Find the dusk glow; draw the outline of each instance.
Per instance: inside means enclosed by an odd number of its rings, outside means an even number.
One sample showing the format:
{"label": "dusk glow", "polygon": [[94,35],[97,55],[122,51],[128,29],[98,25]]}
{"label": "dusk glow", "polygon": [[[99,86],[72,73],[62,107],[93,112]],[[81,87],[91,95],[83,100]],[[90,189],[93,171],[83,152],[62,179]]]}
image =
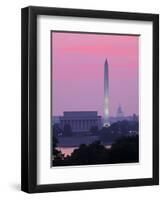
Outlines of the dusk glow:
{"label": "dusk glow", "polygon": [[109,68],[109,113],[111,116],[115,116],[118,105],[121,105],[125,115],[131,115],[134,113],[138,114],[138,89],[139,49],[139,36],[113,35],[70,33],[53,32],[52,35],[52,112],[53,116],[62,115],[64,111],[98,111],[99,114],[103,116],[104,89],[104,64],[107,57]]}

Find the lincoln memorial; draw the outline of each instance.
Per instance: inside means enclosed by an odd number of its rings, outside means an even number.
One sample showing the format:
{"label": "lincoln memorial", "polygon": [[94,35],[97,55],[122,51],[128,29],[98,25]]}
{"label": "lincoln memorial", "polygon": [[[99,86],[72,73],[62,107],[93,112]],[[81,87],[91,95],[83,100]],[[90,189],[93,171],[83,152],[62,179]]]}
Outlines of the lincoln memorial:
{"label": "lincoln memorial", "polygon": [[66,124],[68,124],[70,125],[73,132],[89,132],[91,127],[96,126],[99,128],[101,128],[102,124],[101,117],[100,115],[99,117],[97,111],[73,111],[69,112],[64,112],[62,117],[61,115],[59,118],[61,128],[63,129]]}

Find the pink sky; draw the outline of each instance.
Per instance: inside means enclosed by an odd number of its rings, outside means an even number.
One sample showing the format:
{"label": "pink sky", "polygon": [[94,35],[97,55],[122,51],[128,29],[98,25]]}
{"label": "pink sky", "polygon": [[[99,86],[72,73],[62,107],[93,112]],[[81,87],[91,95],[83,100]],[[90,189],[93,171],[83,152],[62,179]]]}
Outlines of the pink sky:
{"label": "pink sky", "polygon": [[99,115],[103,115],[103,110],[104,64],[106,58],[108,59],[109,71],[109,98],[110,102],[109,107],[111,116],[115,116],[118,105],[121,105],[125,115],[130,115],[134,113],[138,114],[138,63],[139,59],[138,56],[139,44],[138,40],[139,36],[115,35],[67,33],[53,32],[52,35],[52,115],[62,115],[64,111],[98,111]]}

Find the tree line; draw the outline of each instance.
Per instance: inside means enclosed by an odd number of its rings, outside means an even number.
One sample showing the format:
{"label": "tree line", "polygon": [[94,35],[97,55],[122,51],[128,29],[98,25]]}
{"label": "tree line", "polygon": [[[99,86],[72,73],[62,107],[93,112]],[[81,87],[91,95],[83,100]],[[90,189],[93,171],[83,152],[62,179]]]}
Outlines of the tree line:
{"label": "tree line", "polygon": [[137,135],[129,136],[122,136],[117,139],[112,145],[111,148],[104,146],[100,140],[87,145],[86,144],[82,144],[77,148],[69,155],[65,156],[61,151],[57,150],[57,139],[54,135],[53,138],[53,166],[58,166],[79,165],[87,165],[106,164],[123,163],[127,163],[138,162],[139,160],[139,138],[138,133]]}

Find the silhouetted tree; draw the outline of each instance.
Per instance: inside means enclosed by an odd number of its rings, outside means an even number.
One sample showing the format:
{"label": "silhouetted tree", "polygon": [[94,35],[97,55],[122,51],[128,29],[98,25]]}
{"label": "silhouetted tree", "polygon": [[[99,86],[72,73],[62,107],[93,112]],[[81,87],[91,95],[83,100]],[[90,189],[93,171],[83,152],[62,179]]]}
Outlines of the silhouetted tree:
{"label": "silhouetted tree", "polygon": [[104,146],[99,142],[101,141],[96,141],[89,145],[83,144],[81,144],[79,148],[74,150],[71,155],[67,157],[67,164],[75,165],[92,164],[96,164],[101,163],[105,161],[107,155],[106,154],[106,150],[105,146]]}
{"label": "silhouetted tree", "polygon": [[105,144],[110,143],[111,143],[116,140],[119,136],[118,134],[114,134],[116,133],[112,131],[111,127],[112,125],[109,127],[104,127],[100,130],[99,135],[100,140]]}
{"label": "silhouetted tree", "polygon": [[59,127],[59,124],[55,123],[53,126],[53,136],[58,137],[60,135],[62,135],[60,134],[64,131]]}
{"label": "silhouetted tree", "polygon": [[93,126],[90,128],[90,132],[93,134],[97,134],[98,132],[98,126]]}
{"label": "silhouetted tree", "polygon": [[72,136],[72,130],[70,125],[69,124],[65,124],[64,126],[63,135],[66,136]]}
{"label": "silhouetted tree", "polygon": [[139,140],[138,135],[134,135],[136,136],[129,136],[120,138],[114,143],[113,143],[111,148],[109,152],[109,159],[110,163],[123,163],[134,162],[138,162],[139,160]]}
{"label": "silhouetted tree", "polygon": [[53,143],[52,147],[53,145],[52,154],[53,158],[52,163],[53,161],[53,166],[58,165],[60,164],[63,159],[64,161],[64,154],[62,154],[62,152],[57,149],[58,140],[57,139],[54,135],[53,137]]}
{"label": "silhouetted tree", "polygon": [[112,146],[110,149],[107,148],[103,145],[102,145],[100,141],[96,141],[88,145],[84,144],[80,145],[79,148],[75,149],[70,156],[63,157],[58,159],[57,162],[54,162],[54,165],[64,166],[65,165],[84,165],[101,164],[122,163],[138,162],[139,160],[139,142],[138,135],[134,136],[127,136],[119,138]]}

